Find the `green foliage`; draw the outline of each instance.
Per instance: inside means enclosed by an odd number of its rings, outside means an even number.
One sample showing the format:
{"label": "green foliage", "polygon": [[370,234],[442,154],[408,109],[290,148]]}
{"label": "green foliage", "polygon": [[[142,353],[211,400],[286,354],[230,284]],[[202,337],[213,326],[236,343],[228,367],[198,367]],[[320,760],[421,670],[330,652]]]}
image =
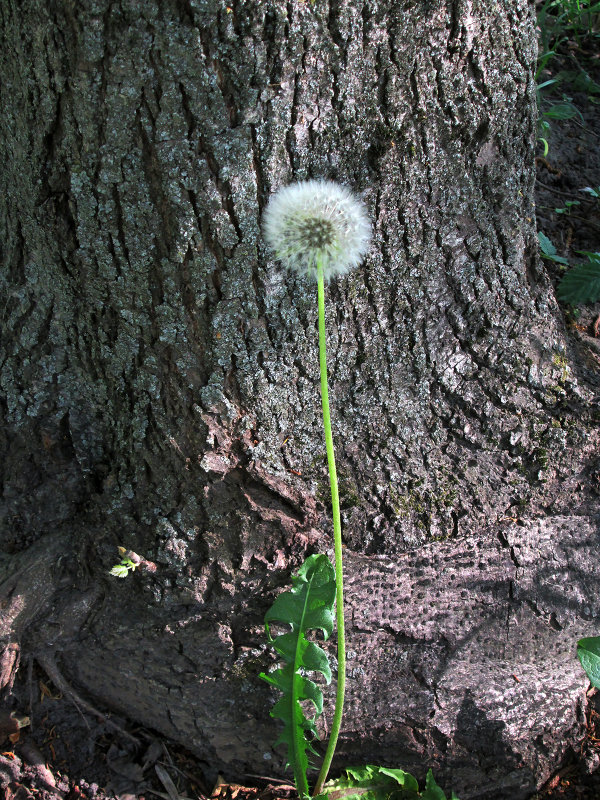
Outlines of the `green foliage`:
{"label": "green foliage", "polygon": [[[539,53],[536,72],[537,94],[538,106],[540,110],[538,126],[538,139],[542,144],[544,157],[549,152],[548,139],[551,128],[551,121],[571,119],[577,117],[583,122],[582,115],[568,95],[563,93],[561,101],[548,106],[543,94],[549,87],[553,87],[553,93],[568,86],[570,91],[586,93],[591,102],[597,101],[595,95],[600,94],[600,87],[571,53],[567,45],[574,39],[580,45],[583,39],[589,40],[598,38],[600,29],[598,25],[600,3],[595,0],[546,0],[538,10],[537,18],[539,35]],[[558,55],[566,56],[567,60],[573,63],[575,68],[558,71],[550,79],[542,80],[542,76],[550,72],[549,66]]]}
{"label": "green foliage", "polygon": [[560,283],[557,290],[557,297],[560,301],[574,305],[595,302],[600,299],[600,252],[577,251],[586,257],[586,261],[574,267],[565,274]]}
{"label": "green foliage", "polygon": [[596,0],[546,0],[538,12],[537,18],[541,36],[542,52],[546,52],[552,46],[557,47],[570,37],[579,42],[585,37],[595,37],[599,36],[598,19],[600,12],[600,3]]}
{"label": "green foliage", "polygon": [[328,800],[459,800],[453,791],[449,799],[437,784],[430,769],[427,774],[425,788],[421,792],[417,781],[411,774],[399,769],[392,769],[371,765],[367,765],[363,767],[347,769],[346,776],[329,782],[324,787],[323,792],[319,797]]}
{"label": "green foliage", "polygon": [[564,207],[557,207],[554,209],[555,213],[564,215],[568,216],[575,207],[580,206],[580,201],[576,200],[566,200]]}
{"label": "green foliage", "polygon": [[595,95],[600,94],[600,86],[579,63],[577,70],[562,70],[554,75],[554,81],[558,83],[564,83],[568,85],[572,91],[579,92],[587,94],[590,100]]}
{"label": "green foliage", "polygon": [[545,82],[537,86],[538,106],[540,111],[538,123],[538,140],[542,142],[544,146],[544,158],[548,152],[548,145],[547,138],[550,134],[551,130],[551,121],[562,121],[578,117],[580,121],[584,121],[582,115],[570,98],[564,93],[561,101],[553,104],[549,107],[544,109],[545,102],[542,96],[542,90],[547,87],[557,83],[556,79]]}
{"label": "green foliage", "polygon": [[[281,691],[284,695],[277,701],[270,715],[283,721],[285,729],[277,742],[286,744],[288,748],[288,762],[293,768],[296,787],[301,797],[309,796],[306,773],[308,768],[308,752],[315,753],[311,743],[317,738],[315,719],[322,712],[323,696],[318,686],[305,676],[304,672],[321,672],[328,684],[331,680],[331,672],[326,653],[315,643],[306,639],[306,634],[309,630],[320,629],[327,640],[333,629],[333,611],[336,589],[334,568],[326,555],[319,554],[308,557],[292,580],[292,589],[279,595],[265,617],[265,626],[269,640],[285,665],[268,674],[261,673],[260,677]],[[272,638],[269,623],[283,623],[291,627],[291,631]],[[315,710],[315,716],[310,719],[306,717],[301,705],[302,701],[311,701]]]}
{"label": "green foliage", "polygon": [[553,244],[545,234],[541,232],[538,232],[538,236],[542,257],[557,263],[568,266],[568,259],[558,255],[556,249]]}
{"label": "green foliage", "polygon": [[598,200],[600,200],[600,186],[596,187],[586,187],[580,190],[583,192],[585,192],[589,194],[594,198]]}
{"label": "green foliage", "polygon": [[128,557],[124,557],[124,558],[110,570],[109,574],[116,577],[123,578],[127,577],[130,571],[133,572],[136,568],[137,565]]}
{"label": "green foliage", "polygon": [[565,120],[577,117],[582,120],[581,112],[575,107],[571,99],[565,96],[563,96],[562,102],[553,105],[543,112],[543,117],[550,120]]}
{"label": "green foliage", "polygon": [[600,688],[600,637],[581,638],[577,644],[577,654],[582,666],[586,673],[592,685],[597,688]]}
{"label": "green foliage", "polygon": [[[574,305],[595,302],[600,300],[600,252],[578,251],[579,254],[585,256],[586,260],[570,269],[563,277],[557,289],[557,300]],[[538,236],[542,257],[564,266],[569,266],[568,258],[558,255],[555,247],[546,235],[538,231]],[[565,213],[570,209],[563,209]],[[589,190],[593,193],[597,190]]]}

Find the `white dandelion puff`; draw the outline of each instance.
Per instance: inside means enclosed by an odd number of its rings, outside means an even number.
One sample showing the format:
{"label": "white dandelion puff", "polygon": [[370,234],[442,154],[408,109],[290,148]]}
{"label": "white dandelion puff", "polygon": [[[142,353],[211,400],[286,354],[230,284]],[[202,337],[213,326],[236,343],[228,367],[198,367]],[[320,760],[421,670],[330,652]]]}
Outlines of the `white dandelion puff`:
{"label": "white dandelion puff", "polygon": [[331,181],[311,180],[292,184],[277,191],[270,200],[264,213],[262,223],[264,238],[279,260],[295,271],[317,277],[317,266],[321,265],[325,280],[344,274],[360,264],[367,252],[371,237],[371,227],[365,206],[345,187]]}

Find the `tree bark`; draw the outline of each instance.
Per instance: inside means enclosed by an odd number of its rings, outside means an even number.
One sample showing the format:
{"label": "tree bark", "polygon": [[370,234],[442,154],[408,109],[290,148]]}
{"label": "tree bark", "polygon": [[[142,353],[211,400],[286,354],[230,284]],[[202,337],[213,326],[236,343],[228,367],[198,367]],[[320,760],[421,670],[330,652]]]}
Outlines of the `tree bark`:
{"label": "tree bark", "polygon": [[[328,287],[330,385],[346,547],[350,678],[338,767],[366,759],[423,773],[430,765],[463,797],[520,798],[543,780],[580,732],[586,682],[574,655],[577,637],[595,634],[598,531],[589,478],[598,472],[594,399],[598,368],[565,329],[537,254],[533,204],[535,120],[535,34],[531,8],[521,0],[423,3],[178,0],[55,2],[5,0],[2,6],[1,220],[4,306],[2,348],[2,513],[3,685],[10,688],[20,651],[52,655],[72,684],[102,706],[160,730],[233,776],[255,771],[268,758],[271,772],[283,770],[269,690],[256,677],[270,662],[261,624],[265,611],[306,554],[331,548],[325,456],[319,414],[315,286],[275,265],[260,238],[260,217],[271,191],[291,181],[317,176],[340,181],[360,193],[373,216],[374,245],[362,269]],[[117,544],[131,549],[158,566],[120,581],[106,574],[118,558]]]}

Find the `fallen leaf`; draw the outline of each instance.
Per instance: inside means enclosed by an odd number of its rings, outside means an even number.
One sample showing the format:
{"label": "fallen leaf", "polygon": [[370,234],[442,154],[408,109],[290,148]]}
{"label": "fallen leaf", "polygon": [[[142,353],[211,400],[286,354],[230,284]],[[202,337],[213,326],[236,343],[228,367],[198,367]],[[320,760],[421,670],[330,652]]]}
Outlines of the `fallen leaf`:
{"label": "fallen leaf", "polygon": [[[0,712],[0,743],[6,737],[10,738],[11,742],[15,743],[19,738],[18,734],[20,729],[30,724],[30,720],[27,716],[19,714],[14,711],[10,712]],[[18,739],[11,739],[12,735],[16,735]]]}
{"label": "fallen leaf", "polygon": [[165,768],[164,768],[159,764],[155,764],[155,769],[156,773],[163,785],[169,796],[170,800],[180,800],[180,795],[171,778]]}
{"label": "fallen leaf", "polygon": [[52,700],[58,700],[62,699],[62,693],[53,693],[51,689],[42,681],[40,679],[39,684],[41,695],[40,702],[44,702],[43,701],[45,697]]}

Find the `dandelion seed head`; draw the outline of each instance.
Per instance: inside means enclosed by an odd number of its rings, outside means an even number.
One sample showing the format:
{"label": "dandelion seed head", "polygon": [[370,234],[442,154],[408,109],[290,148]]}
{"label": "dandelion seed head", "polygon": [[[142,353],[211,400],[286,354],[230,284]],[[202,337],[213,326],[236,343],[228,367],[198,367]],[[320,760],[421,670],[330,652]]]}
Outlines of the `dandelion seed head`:
{"label": "dandelion seed head", "polygon": [[322,263],[325,280],[344,274],[360,264],[368,249],[371,237],[371,227],[365,207],[347,188],[331,181],[310,180],[296,183],[283,188],[276,192],[269,202],[263,216],[263,233],[266,241],[277,257],[289,268],[316,278],[317,264]]}

